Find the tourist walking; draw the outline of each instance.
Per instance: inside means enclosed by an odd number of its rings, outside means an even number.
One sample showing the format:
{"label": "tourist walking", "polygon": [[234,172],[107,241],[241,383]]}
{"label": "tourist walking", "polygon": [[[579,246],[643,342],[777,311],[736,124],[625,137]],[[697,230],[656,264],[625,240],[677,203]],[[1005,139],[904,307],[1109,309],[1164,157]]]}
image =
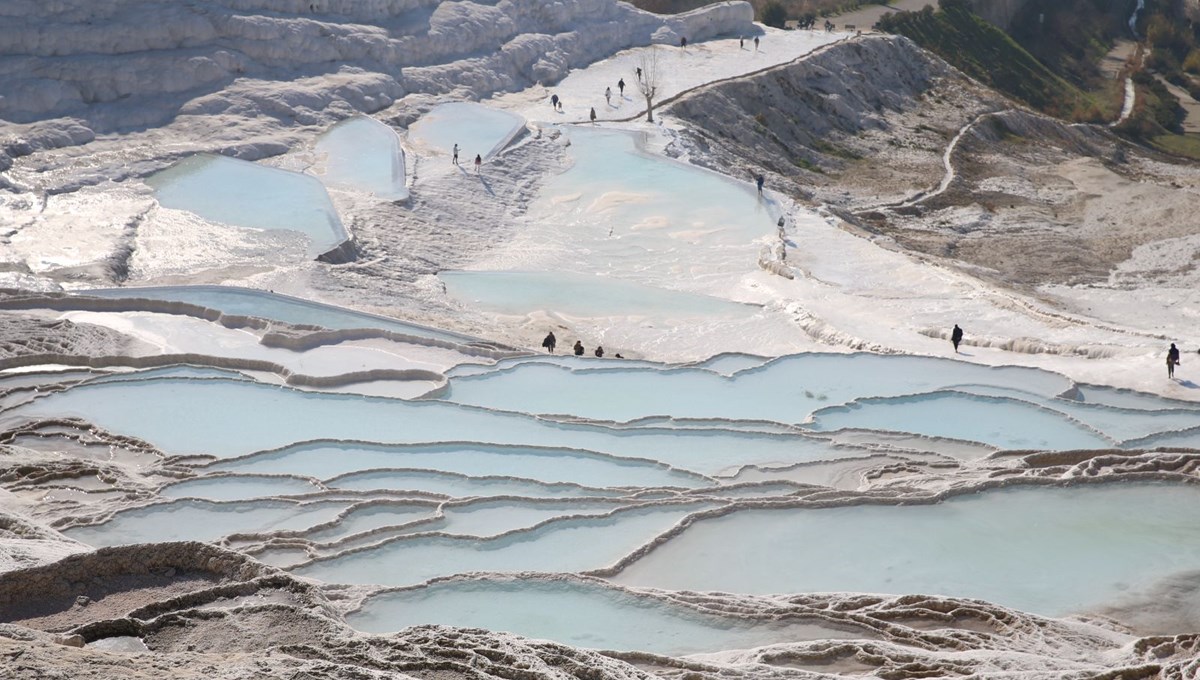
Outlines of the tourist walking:
{"label": "tourist walking", "polygon": [[754,179],[756,183],[759,196],[762,196],[765,179],[765,176],[761,172],[756,174]]}
{"label": "tourist walking", "polygon": [[555,336],[551,330],[542,342],[542,346],[547,349],[549,353],[553,353],[556,345],[556,340]]}
{"label": "tourist walking", "polygon": [[605,95],[607,105],[611,106],[611,87],[606,87],[604,95]]}
{"label": "tourist walking", "polygon": [[550,100],[552,105],[552,109],[557,110],[558,108],[559,98],[557,94],[552,94]]}
{"label": "tourist walking", "polygon": [[481,155],[477,154],[474,161],[475,170],[476,174],[479,174],[482,162]]}
{"label": "tourist walking", "polygon": [[951,334],[951,340],[955,353],[958,353],[958,349],[963,337],[963,330],[956,324],[955,324]]}
{"label": "tourist walking", "polygon": [[760,37],[756,36],[753,41],[754,42],[754,46],[755,52],[757,52],[759,48]]}
{"label": "tourist walking", "polygon": [[1167,354],[1166,359],[1168,374],[1169,379],[1173,378],[1175,365],[1176,366],[1180,365],[1180,353],[1175,344],[1171,343],[1170,347]]}
{"label": "tourist walking", "polygon": [[[623,98],[623,93],[625,86],[625,84],[622,77],[618,82],[619,93]],[[638,76],[640,80],[641,69],[639,67],[638,72]]]}
{"label": "tourist walking", "polygon": [[596,112],[593,106],[590,110],[590,121],[594,126],[597,116]]}
{"label": "tourist walking", "polygon": [[452,161],[453,165],[459,165],[459,147],[456,142],[453,146],[453,154]]}
{"label": "tourist walking", "polygon": [[594,352],[595,356],[598,358],[602,358],[604,355],[604,351],[602,347],[598,345]]}
{"label": "tourist walking", "polygon": [[580,340],[577,340],[573,347],[574,353],[577,356],[583,356],[585,349]]}
{"label": "tourist walking", "polygon": [[739,39],[739,49],[744,49],[744,36],[740,36]]}

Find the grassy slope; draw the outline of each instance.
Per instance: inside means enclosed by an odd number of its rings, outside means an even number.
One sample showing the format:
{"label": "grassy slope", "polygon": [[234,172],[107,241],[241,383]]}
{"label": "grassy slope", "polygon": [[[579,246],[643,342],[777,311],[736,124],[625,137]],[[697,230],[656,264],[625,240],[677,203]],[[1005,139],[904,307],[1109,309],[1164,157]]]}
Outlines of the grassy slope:
{"label": "grassy slope", "polygon": [[944,59],[972,77],[1033,108],[1058,117],[1074,121],[1100,122],[1105,119],[1105,112],[1094,97],[1054,73],[1002,31],[969,11],[958,7],[949,7],[940,11],[897,14],[886,26],[888,30],[905,36]]}

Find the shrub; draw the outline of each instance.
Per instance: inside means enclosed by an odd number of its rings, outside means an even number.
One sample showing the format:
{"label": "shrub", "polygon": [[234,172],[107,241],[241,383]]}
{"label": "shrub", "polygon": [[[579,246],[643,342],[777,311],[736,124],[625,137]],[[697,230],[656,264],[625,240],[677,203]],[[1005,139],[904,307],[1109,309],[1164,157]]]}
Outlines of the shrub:
{"label": "shrub", "polygon": [[787,19],[787,11],[781,3],[775,0],[772,0],[763,7],[761,14],[761,21],[766,25],[777,28],[783,28]]}

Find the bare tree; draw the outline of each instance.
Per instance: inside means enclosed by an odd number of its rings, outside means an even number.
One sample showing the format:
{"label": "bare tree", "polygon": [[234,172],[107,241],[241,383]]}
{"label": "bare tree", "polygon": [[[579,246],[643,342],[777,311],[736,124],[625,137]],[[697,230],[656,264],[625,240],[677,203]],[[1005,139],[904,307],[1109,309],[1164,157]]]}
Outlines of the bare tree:
{"label": "bare tree", "polygon": [[653,106],[654,98],[660,87],[660,76],[659,50],[657,46],[653,45],[649,49],[642,53],[638,61],[638,67],[641,72],[637,85],[640,92],[646,100],[647,114],[647,122],[653,122]]}

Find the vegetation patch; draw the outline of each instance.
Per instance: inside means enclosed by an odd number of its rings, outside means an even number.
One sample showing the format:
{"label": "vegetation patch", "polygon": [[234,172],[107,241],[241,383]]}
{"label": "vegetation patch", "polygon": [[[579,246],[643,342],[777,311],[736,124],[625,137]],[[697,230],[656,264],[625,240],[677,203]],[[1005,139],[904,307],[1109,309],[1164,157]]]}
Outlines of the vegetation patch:
{"label": "vegetation patch", "polygon": [[944,59],[972,77],[1003,93],[1044,113],[1075,122],[1104,122],[1107,114],[1093,96],[1056,74],[1003,31],[974,14],[966,0],[940,0],[938,11],[929,6],[918,12],[893,13],[882,18],[877,25],[880,29],[905,36]]}
{"label": "vegetation patch", "polygon": [[1190,133],[1175,135],[1161,135],[1154,137],[1149,140],[1153,147],[1164,152],[1200,161],[1200,134]]}

